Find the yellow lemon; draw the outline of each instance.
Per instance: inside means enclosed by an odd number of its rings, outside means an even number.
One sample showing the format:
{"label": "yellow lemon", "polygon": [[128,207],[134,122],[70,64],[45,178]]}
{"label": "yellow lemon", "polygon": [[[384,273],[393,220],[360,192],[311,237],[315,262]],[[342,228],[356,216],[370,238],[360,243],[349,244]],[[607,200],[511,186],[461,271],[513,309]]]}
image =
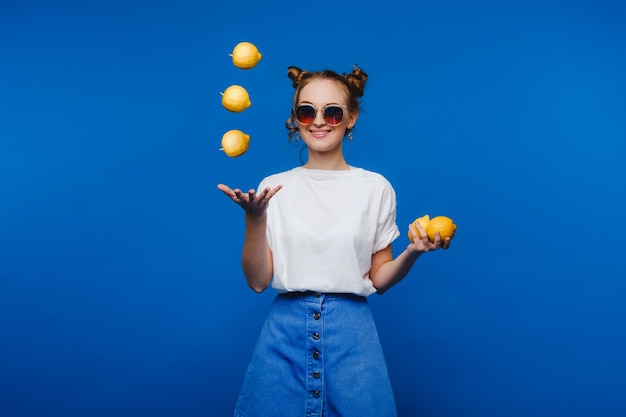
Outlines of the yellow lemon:
{"label": "yellow lemon", "polygon": [[442,243],[447,237],[453,238],[456,230],[456,226],[451,218],[444,216],[436,216],[431,219],[426,230],[428,236],[430,241],[434,242],[435,234],[439,231]]}
{"label": "yellow lemon", "polygon": [[257,47],[253,44],[249,42],[239,42],[235,47],[230,55],[232,59],[235,66],[242,69],[249,69],[254,67],[261,60],[262,56]]}
{"label": "yellow lemon", "polygon": [[[426,231],[429,223],[430,223],[430,217],[428,214],[416,219],[412,224],[419,223],[423,230]],[[408,235],[409,238],[411,242],[414,242],[413,237],[411,230],[409,230]],[[418,229],[416,227],[417,234],[420,239],[422,238],[422,237]]]}
{"label": "yellow lemon", "polygon": [[237,157],[245,153],[248,149],[250,138],[250,136],[240,130],[234,129],[235,130],[230,130],[223,135],[221,143],[223,147],[219,149],[222,150],[230,157]]}
{"label": "yellow lemon", "polygon": [[248,108],[252,104],[250,100],[249,95],[246,89],[238,85],[232,85],[222,92],[222,105],[228,110],[232,112],[241,112]]}

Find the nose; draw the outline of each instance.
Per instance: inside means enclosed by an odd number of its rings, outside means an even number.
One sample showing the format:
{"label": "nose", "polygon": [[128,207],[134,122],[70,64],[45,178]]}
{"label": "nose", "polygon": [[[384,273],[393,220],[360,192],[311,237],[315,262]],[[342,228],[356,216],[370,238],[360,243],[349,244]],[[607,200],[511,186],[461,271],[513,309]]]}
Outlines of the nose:
{"label": "nose", "polygon": [[321,109],[317,109],[315,117],[313,124],[317,126],[321,126],[325,124],[327,124],[326,123],[323,116],[324,111]]}

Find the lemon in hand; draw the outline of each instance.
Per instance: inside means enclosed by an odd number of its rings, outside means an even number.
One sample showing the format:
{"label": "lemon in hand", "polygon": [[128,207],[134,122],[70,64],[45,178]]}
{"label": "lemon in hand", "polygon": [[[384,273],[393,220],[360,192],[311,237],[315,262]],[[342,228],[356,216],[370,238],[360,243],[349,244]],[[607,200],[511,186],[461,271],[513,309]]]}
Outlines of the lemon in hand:
{"label": "lemon in hand", "polygon": [[[416,219],[412,224],[419,223],[423,230],[426,232],[428,225],[430,221],[430,217],[428,214]],[[411,242],[414,242],[413,236],[410,229],[409,228],[408,236]],[[422,237],[418,229],[416,227],[417,236],[421,239]]]}
{"label": "lemon in hand", "polygon": [[431,219],[426,230],[428,236],[430,241],[434,242],[436,233],[439,232],[442,243],[448,237],[453,238],[457,227],[454,223],[452,219],[446,216],[436,216]]}
{"label": "lemon in hand", "polygon": [[235,47],[230,55],[232,57],[233,63],[236,67],[243,69],[249,69],[254,67],[261,60],[262,56],[257,47],[253,44],[249,42],[239,42]]}
{"label": "lemon in hand", "polygon": [[237,157],[243,154],[247,151],[249,146],[250,136],[240,130],[235,129],[227,131],[223,136],[221,143],[223,147],[219,149],[222,150],[230,157]]}
{"label": "lemon in hand", "polygon": [[252,104],[250,100],[249,94],[246,89],[238,85],[232,85],[222,92],[222,105],[228,110],[232,112],[241,112],[248,108]]}

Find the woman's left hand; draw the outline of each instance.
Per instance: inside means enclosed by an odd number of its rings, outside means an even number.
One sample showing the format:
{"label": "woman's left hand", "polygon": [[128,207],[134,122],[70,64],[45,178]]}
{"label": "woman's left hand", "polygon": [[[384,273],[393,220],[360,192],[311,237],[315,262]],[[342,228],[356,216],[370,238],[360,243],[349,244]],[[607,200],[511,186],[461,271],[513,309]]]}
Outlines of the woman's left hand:
{"label": "woman's left hand", "polygon": [[442,241],[439,232],[435,234],[433,243],[430,241],[428,236],[418,221],[408,226],[414,241],[408,245],[407,249],[415,252],[422,253],[440,249],[449,249],[451,242],[450,236]]}

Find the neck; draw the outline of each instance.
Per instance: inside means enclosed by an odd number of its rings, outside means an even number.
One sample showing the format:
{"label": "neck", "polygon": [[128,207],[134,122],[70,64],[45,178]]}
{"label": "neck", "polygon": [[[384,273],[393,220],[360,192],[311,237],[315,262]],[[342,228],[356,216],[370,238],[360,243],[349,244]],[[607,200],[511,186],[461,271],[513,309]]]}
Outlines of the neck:
{"label": "neck", "polygon": [[320,154],[313,152],[309,151],[309,157],[307,163],[302,166],[308,169],[333,170],[349,170],[350,168],[346,161],[341,153],[334,155],[328,155]]}

